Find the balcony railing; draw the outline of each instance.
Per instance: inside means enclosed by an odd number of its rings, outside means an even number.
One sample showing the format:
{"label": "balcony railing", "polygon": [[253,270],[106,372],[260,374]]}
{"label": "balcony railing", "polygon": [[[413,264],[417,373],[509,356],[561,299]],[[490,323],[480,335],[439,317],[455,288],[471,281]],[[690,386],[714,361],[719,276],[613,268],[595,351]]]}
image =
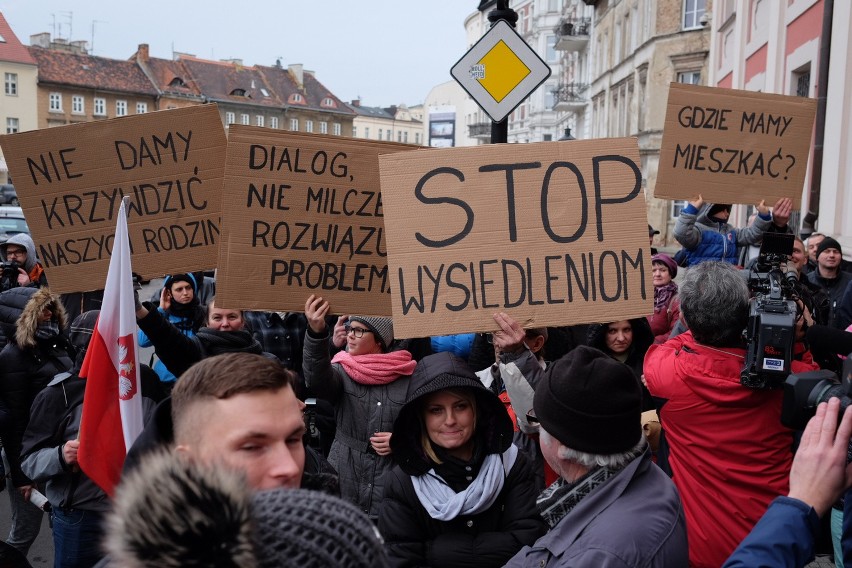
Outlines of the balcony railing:
{"label": "balcony railing", "polygon": [[570,52],[579,51],[585,48],[589,41],[591,29],[591,18],[575,18],[561,21],[554,30],[556,37],[555,49]]}
{"label": "balcony railing", "polygon": [[558,111],[573,110],[583,107],[588,104],[588,100],[584,95],[589,86],[582,83],[570,83],[561,85],[553,91],[554,97],[554,110]]}
{"label": "balcony railing", "polygon": [[491,138],[492,122],[486,122],[484,123],[477,123],[469,125],[469,136],[472,138]]}

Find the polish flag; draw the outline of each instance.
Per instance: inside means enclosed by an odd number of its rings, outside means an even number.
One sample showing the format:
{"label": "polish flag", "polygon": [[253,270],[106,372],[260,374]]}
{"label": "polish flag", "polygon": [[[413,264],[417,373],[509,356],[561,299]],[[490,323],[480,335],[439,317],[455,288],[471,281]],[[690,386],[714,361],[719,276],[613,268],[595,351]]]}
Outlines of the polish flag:
{"label": "polish flag", "polygon": [[143,418],[137,359],[139,350],[137,342],[135,309],[125,198],[119,209],[114,241],[104,293],[102,307],[79,375],[87,378],[80,428],[78,459],[81,470],[111,497],[118,482],[126,454],[143,427]]}

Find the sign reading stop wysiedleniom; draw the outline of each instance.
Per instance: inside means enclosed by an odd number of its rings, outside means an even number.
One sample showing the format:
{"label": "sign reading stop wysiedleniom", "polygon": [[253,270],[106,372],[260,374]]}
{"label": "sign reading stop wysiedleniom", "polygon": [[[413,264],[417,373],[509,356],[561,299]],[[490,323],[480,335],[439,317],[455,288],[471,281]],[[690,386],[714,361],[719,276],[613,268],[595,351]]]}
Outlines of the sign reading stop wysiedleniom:
{"label": "sign reading stop wysiedleniom", "polygon": [[551,72],[550,68],[510,25],[504,20],[500,20],[451,68],[451,74],[489,116],[495,122],[500,122],[550,76]]}
{"label": "sign reading stop wysiedleniom", "polygon": [[636,138],[613,139],[423,150],[379,156],[388,253],[388,271],[395,335],[399,338],[494,330],[493,313],[505,310],[526,327],[616,321],[652,313],[651,260]]}

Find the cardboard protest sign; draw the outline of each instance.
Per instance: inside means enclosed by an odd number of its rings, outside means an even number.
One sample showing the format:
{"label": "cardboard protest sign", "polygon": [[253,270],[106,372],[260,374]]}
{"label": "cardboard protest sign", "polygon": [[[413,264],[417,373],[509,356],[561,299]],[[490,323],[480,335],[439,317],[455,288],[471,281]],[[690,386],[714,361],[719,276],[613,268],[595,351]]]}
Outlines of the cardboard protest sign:
{"label": "cardboard protest sign", "polygon": [[215,267],[219,242],[222,186],[226,139],[216,105],[200,106],[0,136],[2,146],[20,201],[52,290],[59,293],[95,290],[104,286],[114,239],[115,219],[122,197],[129,196],[128,219],[133,271],[149,279],[167,274]]}
{"label": "cardboard protest sign", "polygon": [[232,125],[229,133],[223,201],[225,215],[217,276],[217,306],[244,309],[302,311],[309,295],[316,294],[328,300],[334,313],[384,315],[391,314],[383,216],[384,212],[379,180],[378,159],[379,154],[417,148],[409,145]]}
{"label": "cardboard protest sign", "polygon": [[787,197],[793,199],[795,208],[799,206],[806,171],[816,109],[816,99],[673,83],[670,87],[654,197],[689,199],[701,194],[705,201],[721,203],[758,203],[763,199],[771,206],[778,198]]}
{"label": "cardboard protest sign", "polygon": [[411,152],[380,157],[394,328],[396,337],[418,337],[496,329],[492,314],[504,310],[526,327],[615,321],[652,313],[651,263],[637,141],[632,138],[511,145],[505,144]]}

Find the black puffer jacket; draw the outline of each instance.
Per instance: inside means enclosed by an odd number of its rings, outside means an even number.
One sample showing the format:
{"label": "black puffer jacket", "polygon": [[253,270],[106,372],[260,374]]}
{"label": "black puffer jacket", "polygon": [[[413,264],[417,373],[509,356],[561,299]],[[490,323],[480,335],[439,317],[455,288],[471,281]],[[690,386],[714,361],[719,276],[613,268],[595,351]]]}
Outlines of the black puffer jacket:
{"label": "black puffer jacket", "polygon": [[[545,532],[546,528],[535,506],[536,492],[533,470],[527,458],[519,452],[494,503],[484,511],[471,515],[460,515],[449,521],[434,520],[421,503],[414,489],[412,477],[426,474],[433,467],[442,479],[449,477],[449,467],[439,466],[427,457],[421,446],[421,398],[427,394],[449,388],[470,388],[475,395],[477,420],[475,433],[476,447],[471,465],[478,468],[485,455],[505,453],[511,444],[513,431],[511,421],[498,397],[483,386],[469,367],[460,359],[448,353],[439,353],[425,357],[419,362],[410,382],[406,404],[395,421],[391,445],[397,465],[385,475],[385,489],[379,517],[379,529],[385,539],[387,552],[392,566],[452,566],[456,567],[501,566],[525,545],[530,545]],[[456,476],[448,485],[457,485],[459,480]]]}
{"label": "black puffer jacket", "polygon": [[11,420],[9,426],[3,429],[0,433],[10,464],[12,483],[16,487],[30,484],[30,480],[21,472],[20,462],[22,438],[29,420],[31,406],[35,397],[57,374],[71,369],[74,360],[73,349],[65,336],[61,334],[51,339],[37,338],[38,319],[45,308],[50,308],[60,330],[67,327],[64,309],[58,297],[50,293],[49,289],[22,288],[10,290],[4,294],[19,293],[28,294],[29,298],[18,319],[14,338],[0,351],[0,396],[6,404]]}

